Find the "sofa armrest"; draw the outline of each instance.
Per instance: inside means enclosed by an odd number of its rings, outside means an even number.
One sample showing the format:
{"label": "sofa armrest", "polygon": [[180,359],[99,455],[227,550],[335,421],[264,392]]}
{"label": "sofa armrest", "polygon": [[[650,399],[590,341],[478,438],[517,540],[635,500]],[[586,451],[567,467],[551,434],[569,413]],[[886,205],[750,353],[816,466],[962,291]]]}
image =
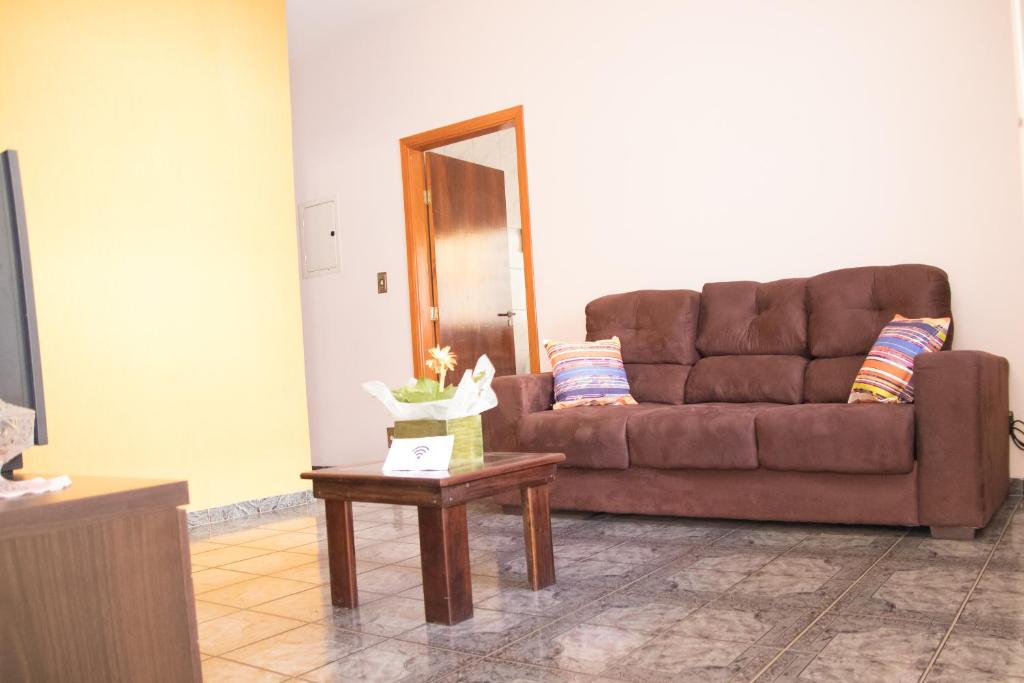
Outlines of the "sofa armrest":
{"label": "sofa armrest", "polygon": [[497,377],[492,381],[492,386],[498,397],[498,405],[482,414],[484,448],[488,451],[517,451],[516,426],[520,418],[526,414],[550,409],[553,401],[553,381],[551,372],[538,374],[514,375]]}
{"label": "sofa armrest", "polygon": [[941,351],[916,356],[914,374],[916,447],[919,476],[919,523],[935,527],[984,527],[1007,496],[1009,475],[1008,414],[1008,361],[1002,357],[979,351]]}

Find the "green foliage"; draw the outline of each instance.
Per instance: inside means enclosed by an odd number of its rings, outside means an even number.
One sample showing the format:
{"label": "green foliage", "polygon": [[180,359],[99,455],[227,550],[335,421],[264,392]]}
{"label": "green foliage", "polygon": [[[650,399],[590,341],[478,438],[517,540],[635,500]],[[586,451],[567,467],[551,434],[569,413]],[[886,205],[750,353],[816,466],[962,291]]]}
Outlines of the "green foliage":
{"label": "green foliage", "polygon": [[396,389],[392,389],[392,393],[396,400],[406,403],[418,403],[450,399],[455,395],[456,389],[455,385],[449,385],[442,390],[437,380],[422,378],[413,383]]}

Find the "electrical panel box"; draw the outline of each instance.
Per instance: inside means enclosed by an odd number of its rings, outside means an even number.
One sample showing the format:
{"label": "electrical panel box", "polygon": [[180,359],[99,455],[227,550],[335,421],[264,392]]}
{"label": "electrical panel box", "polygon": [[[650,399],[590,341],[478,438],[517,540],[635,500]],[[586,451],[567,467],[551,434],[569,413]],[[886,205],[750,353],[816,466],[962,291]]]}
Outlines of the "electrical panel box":
{"label": "electrical panel box", "polygon": [[300,224],[300,237],[302,252],[302,264],[303,278],[327,274],[338,271],[340,264],[338,243],[337,202],[333,198],[304,203],[301,207]]}

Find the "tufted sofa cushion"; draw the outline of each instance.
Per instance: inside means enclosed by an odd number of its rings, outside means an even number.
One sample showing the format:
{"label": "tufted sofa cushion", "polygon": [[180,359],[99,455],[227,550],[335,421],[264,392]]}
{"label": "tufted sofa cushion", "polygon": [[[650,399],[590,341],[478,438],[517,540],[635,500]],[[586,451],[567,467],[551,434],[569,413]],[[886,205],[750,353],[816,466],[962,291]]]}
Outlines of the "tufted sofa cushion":
{"label": "tufted sofa cushion", "polygon": [[690,290],[644,290],[606,296],[590,302],[586,307],[587,339],[592,340],[618,336],[622,345],[622,354],[632,396],[641,402],[682,403],[690,365],[700,358],[695,345],[700,307],[700,294]]}
{"label": "tufted sofa cushion", "polygon": [[762,283],[745,281],[710,283],[704,286],[701,298],[700,330],[697,339],[697,347],[704,356],[737,355],[807,355],[807,317],[805,307],[805,295],[806,279],[801,278]]}
{"label": "tufted sofa cushion", "polygon": [[645,290],[605,296],[590,302],[586,307],[587,340],[596,340],[618,336],[621,342],[624,363],[658,364],[663,363],[690,365],[699,358],[695,345],[700,307],[700,294],[690,290]]}
{"label": "tufted sofa cushion", "polygon": [[[947,274],[939,268],[925,265],[897,265],[853,268],[834,271],[813,277],[807,281],[808,319],[807,336],[810,355],[819,358],[829,358],[867,354],[883,327],[898,313],[906,317],[951,317],[950,290]],[[944,349],[951,347],[953,334],[951,325]]]}

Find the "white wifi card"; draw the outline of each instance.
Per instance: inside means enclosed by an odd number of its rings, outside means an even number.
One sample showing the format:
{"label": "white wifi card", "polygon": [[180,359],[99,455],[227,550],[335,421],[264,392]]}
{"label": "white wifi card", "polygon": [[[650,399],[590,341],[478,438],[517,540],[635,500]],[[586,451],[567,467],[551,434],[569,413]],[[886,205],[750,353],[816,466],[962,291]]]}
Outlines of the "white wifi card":
{"label": "white wifi card", "polygon": [[414,438],[394,438],[383,466],[383,471],[441,471],[448,470],[453,451],[454,435]]}

